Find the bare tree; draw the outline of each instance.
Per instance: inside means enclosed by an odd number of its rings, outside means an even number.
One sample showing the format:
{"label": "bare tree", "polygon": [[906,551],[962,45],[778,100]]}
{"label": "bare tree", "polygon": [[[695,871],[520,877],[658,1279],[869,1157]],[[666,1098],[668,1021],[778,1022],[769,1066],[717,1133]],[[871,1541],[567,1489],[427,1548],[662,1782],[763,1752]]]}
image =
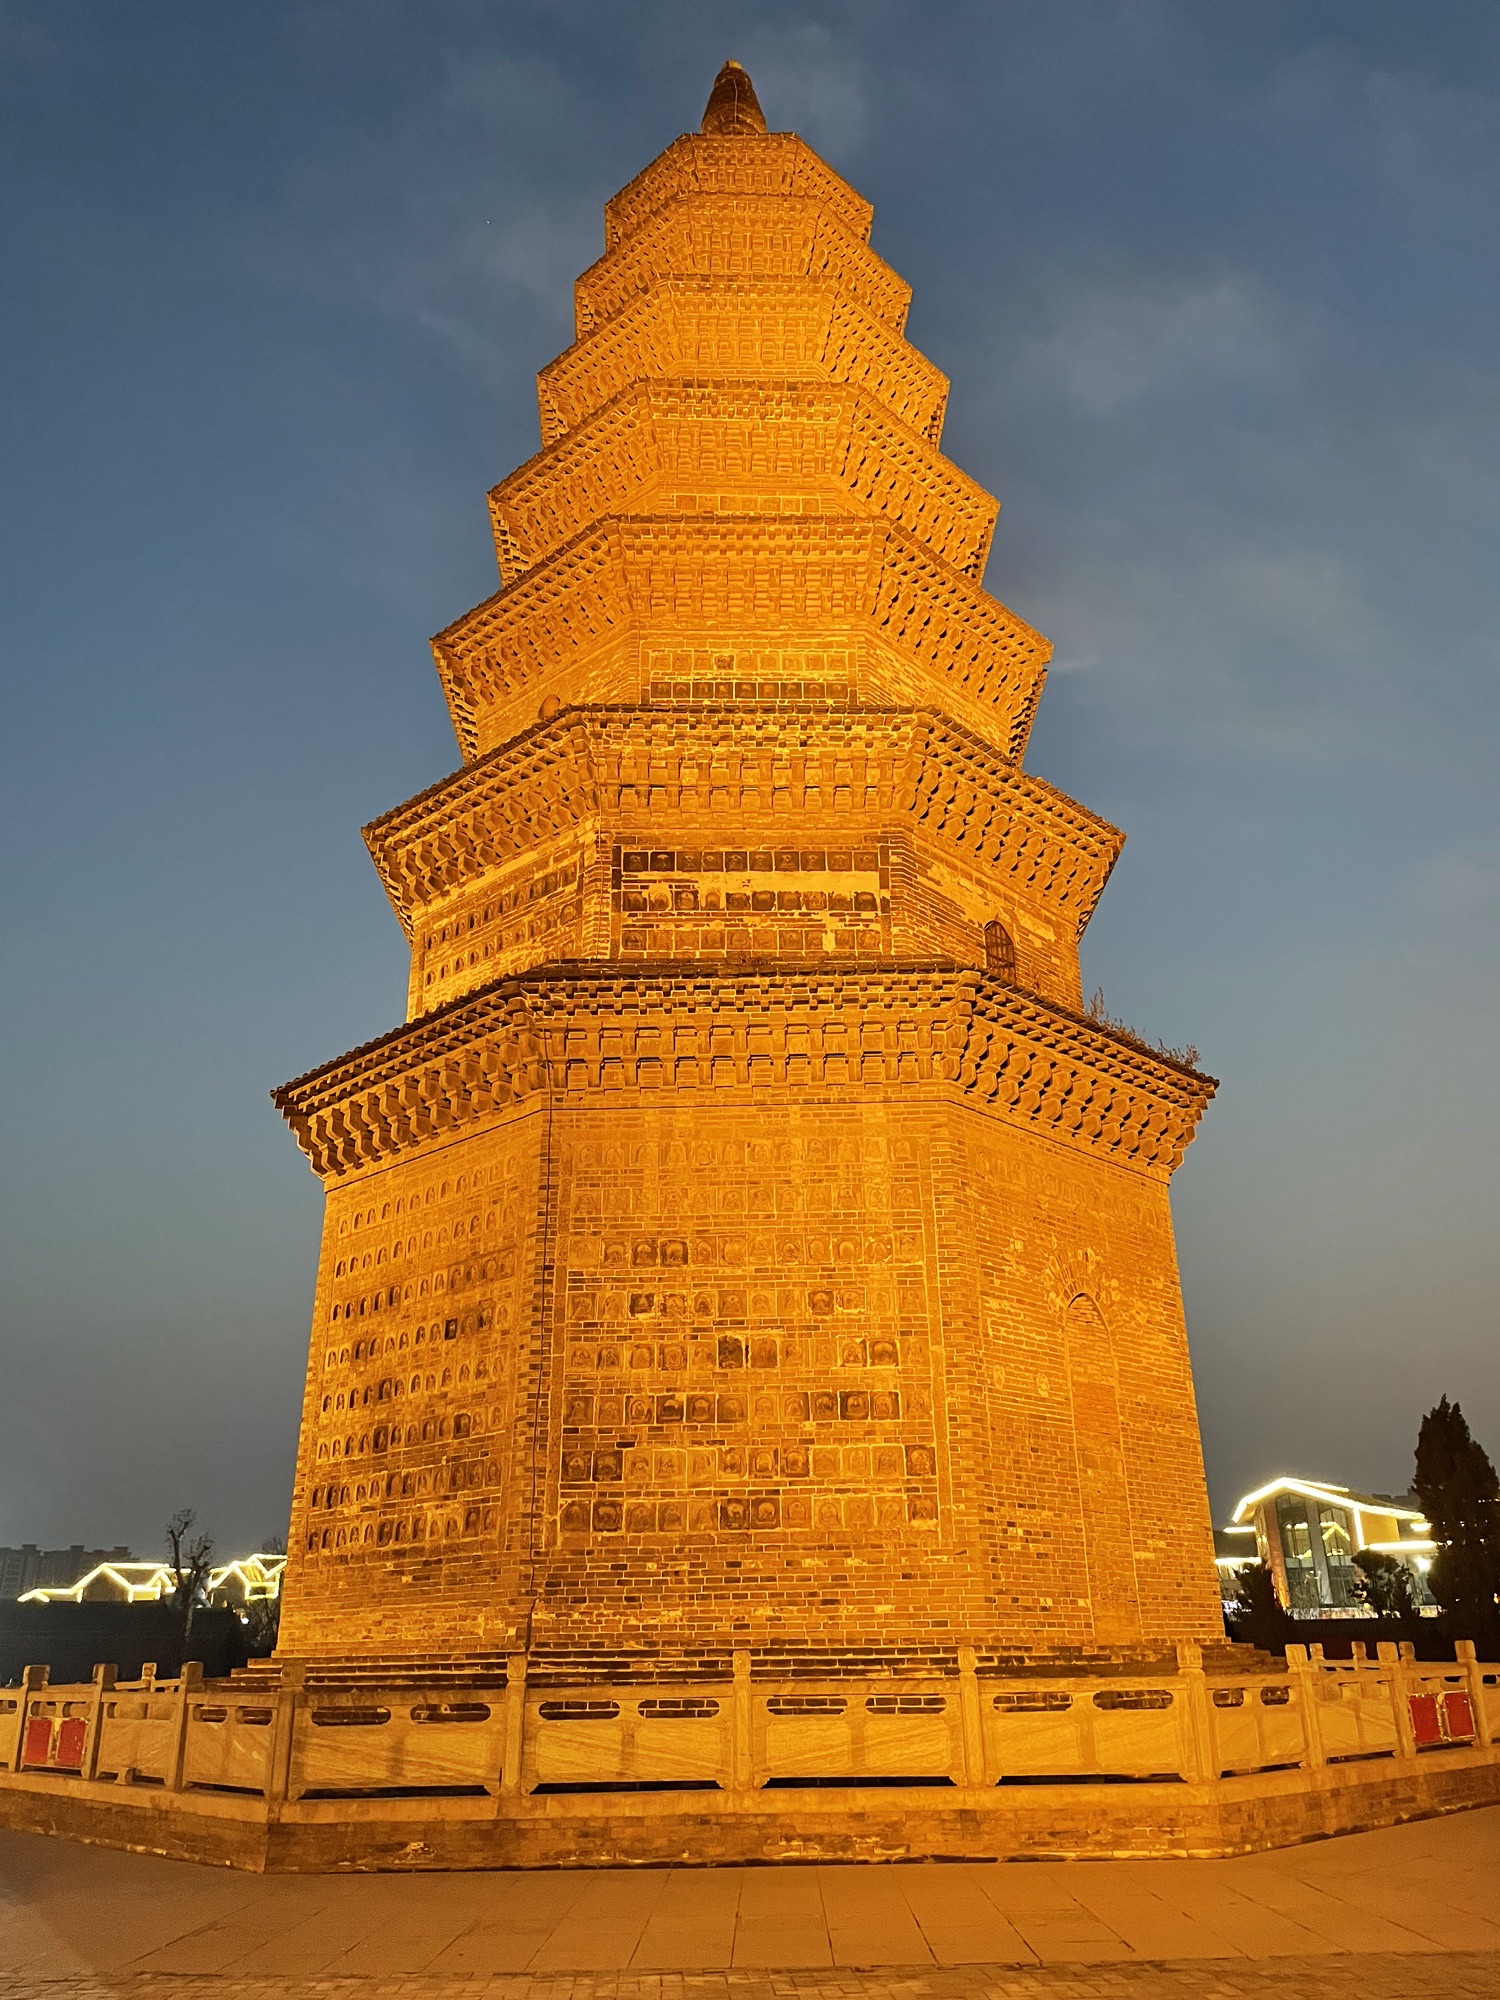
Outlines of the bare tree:
{"label": "bare tree", "polygon": [[212,1539],[204,1533],[193,1534],[197,1516],[194,1509],[183,1509],[174,1514],[166,1528],[170,1567],[174,1573],[175,1585],[172,1601],[182,1623],[183,1646],[185,1655],[194,1616],[212,1565],[214,1546]]}

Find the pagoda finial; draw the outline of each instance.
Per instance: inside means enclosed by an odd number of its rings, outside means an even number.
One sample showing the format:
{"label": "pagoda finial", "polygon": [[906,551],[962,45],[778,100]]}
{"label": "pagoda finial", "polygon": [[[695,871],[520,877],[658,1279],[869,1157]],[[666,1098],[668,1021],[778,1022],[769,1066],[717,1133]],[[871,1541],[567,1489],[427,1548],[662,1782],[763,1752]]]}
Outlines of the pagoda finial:
{"label": "pagoda finial", "polygon": [[701,123],[701,132],[720,136],[762,134],[766,132],[766,122],[749,75],[736,60],[730,59],[723,65],[716,78]]}

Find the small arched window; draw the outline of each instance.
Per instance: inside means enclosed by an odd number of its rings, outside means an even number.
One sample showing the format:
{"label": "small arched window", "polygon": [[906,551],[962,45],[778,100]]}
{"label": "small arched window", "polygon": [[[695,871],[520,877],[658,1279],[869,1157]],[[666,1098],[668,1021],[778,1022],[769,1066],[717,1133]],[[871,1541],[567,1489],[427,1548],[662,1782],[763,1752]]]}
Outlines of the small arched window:
{"label": "small arched window", "polygon": [[1014,943],[1010,933],[1000,919],[992,919],[984,925],[986,971],[1008,983],[1015,983],[1016,960]]}

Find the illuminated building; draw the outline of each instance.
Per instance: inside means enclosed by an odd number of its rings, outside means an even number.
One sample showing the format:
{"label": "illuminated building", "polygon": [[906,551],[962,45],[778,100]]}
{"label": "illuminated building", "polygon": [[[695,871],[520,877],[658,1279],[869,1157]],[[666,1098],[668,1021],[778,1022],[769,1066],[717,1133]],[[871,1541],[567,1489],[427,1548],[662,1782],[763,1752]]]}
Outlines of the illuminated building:
{"label": "illuminated building", "polygon": [[1221,1636],[1219,1601],[1167,1193],[1213,1082],[1082,1008],[1077,947],[1123,836],[1023,768],[1049,644],[981,586],[998,504],[939,450],[948,383],[902,336],[910,288],[869,248],[870,207],[795,135],[768,133],[745,74],[728,65],[704,116],[606,206],[604,255],[577,281],[577,341],[539,376],[542,449],[489,496],[502,586],[434,641],[463,768],[367,828],[367,843],[412,948],[407,1024],[275,1094],[327,1191],[280,1647],[291,1658],[528,1652],[533,1659],[790,1657],[1131,1656]]}
{"label": "illuminated building", "polygon": [[238,1608],[256,1602],[275,1600],[279,1595],[286,1558],[280,1554],[255,1553],[211,1569],[205,1585],[205,1599],[212,1605]]}
{"label": "illuminated building", "polygon": [[[175,1571],[165,1562],[103,1562],[69,1584],[32,1588],[18,1600],[31,1603],[154,1602],[173,1596],[179,1584]],[[254,1601],[274,1599],[278,1595],[285,1556],[255,1553],[212,1568],[205,1577],[203,1598],[210,1605],[239,1607]]]}
{"label": "illuminated building", "polygon": [[106,1602],[142,1603],[158,1601],[176,1589],[176,1578],[164,1564],[155,1561],[139,1562],[101,1562],[67,1585],[39,1586],[21,1595],[18,1601],[25,1603]]}
{"label": "illuminated building", "polygon": [[1353,1558],[1363,1548],[1398,1558],[1411,1570],[1415,1601],[1424,1612],[1436,1610],[1425,1578],[1436,1548],[1420,1508],[1383,1495],[1365,1494],[1325,1482],[1283,1476],[1242,1497],[1219,1541],[1221,1571],[1260,1559],[1270,1569],[1281,1606],[1300,1618],[1368,1617]]}

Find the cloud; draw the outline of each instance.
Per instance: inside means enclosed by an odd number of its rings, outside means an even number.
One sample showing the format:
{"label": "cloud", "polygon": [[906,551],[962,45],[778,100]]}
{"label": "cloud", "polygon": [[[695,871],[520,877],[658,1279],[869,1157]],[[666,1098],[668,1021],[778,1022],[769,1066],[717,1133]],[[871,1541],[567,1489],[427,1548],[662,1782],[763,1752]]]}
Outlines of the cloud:
{"label": "cloud", "polygon": [[1493,641],[1472,590],[1500,490],[1500,375],[1480,357],[1456,355],[1441,376],[1401,367],[1402,327],[1382,331],[1246,267],[1102,268],[1093,248],[1069,251],[1018,256],[972,317],[986,332],[950,363],[959,401],[976,379],[987,384],[960,455],[1007,500],[991,585],[1055,640],[1057,668],[1130,739],[1287,764],[1448,762],[1471,740],[1475,693],[1493,673]]}
{"label": "cloud", "polygon": [[1216,754],[1254,755],[1291,763],[1388,756],[1409,748],[1414,728],[1402,683],[1408,650],[1401,634],[1369,599],[1357,574],[1330,549],[1243,545],[1232,536],[1188,554],[1180,531],[1170,551],[1137,548],[1108,565],[1095,562],[1061,577],[1053,631],[1059,642],[1057,670],[1088,678],[1088,698],[1117,710],[1116,729]]}
{"label": "cloud", "polygon": [[1012,368],[1012,386],[1024,393],[1057,399],[1085,417],[1106,418],[1153,398],[1181,396],[1188,386],[1236,379],[1258,381],[1289,369],[1296,353],[1288,306],[1250,273],[1223,271],[1213,274],[1154,277],[1123,273],[1093,276],[1075,272],[1056,272],[1040,303],[1047,328],[1021,342]]}
{"label": "cloud", "polygon": [[1406,901],[1416,915],[1434,920],[1438,925],[1470,931],[1482,927],[1481,934],[1493,946],[1497,918],[1500,914],[1500,844],[1465,844],[1428,857],[1410,869],[1404,884]]}
{"label": "cloud", "polygon": [[869,87],[863,63],[824,27],[809,24],[782,30],[759,29],[747,38],[744,51],[735,51],[752,75],[770,130],[795,130],[820,153],[835,161],[856,155],[864,145],[869,115]]}
{"label": "cloud", "polygon": [[1423,52],[1439,60],[1427,71],[1357,44],[1321,38],[1278,65],[1266,86],[1259,114],[1268,128],[1295,142],[1300,135],[1315,135],[1326,158],[1342,155],[1404,205],[1438,192],[1445,206],[1466,183],[1469,200],[1496,177],[1494,134],[1500,91],[1475,87],[1479,81],[1493,79],[1493,63],[1475,62],[1460,81],[1456,44],[1446,65],[1437,46]]}
{"label": "cloud", "polygon": [[1251,270],[1105,271],[1082,262],[1033,270],[999,322],[1041,328],[997,343],[987,360],[986,424],[1014,433],[1043,468],[1051,518],[1034,563],[1041,589],[1025,605],[1057,642],[1056,670],[1088,681],[1087,698],[1117,710],[1119,728],[1208,751],[1265,754],[1293,760],[1371,752],[1390,742],[1392,710],[1402,709],[1409,641],[1354,556],[1342,548],[1326,513],[1309,528],[1309,497],[1328,485],[1327,446],[1316,425],[1299,425],[1309,379],[1323,362],[1331,331],[1326,316],[1279,292]]}
{"label": "cloud", "polygon": [[[409,313],[479,372],[499,379],[515,369],[517,321],[529,331],[540,313],[557,348],[572,341],[572,295],[575,278],[595,259],[601,247],[600,203],[591,196],[527,195],[523,201],[493,204],[494,213],[479,224],[466,223],[426,241],[412,241],[392,276],[387,303]],[[532,366],[540,367],[556,349],[536,353]]]}
{"label": "cloud", "polygon": [[594,118],[596,114],[586,101],[578,79],[567,76],[554,61],[509,51],[478,54],[471,48],[449,48],[435,95],[447,116],[460,118],[467,126],[488,133],[506,153],[542,145],[550,153]]}
{"label": "cloud", "polygon": [[492,388],[524,378],[572,338],[573,281],[603,250],[602,204],[613,189],[600,178],[598,113],[581,81],[540,57],[491,51],[479,55],[458,45],[440,49],[431,76],[420,76],[387,117],[353,116],[326,150],[311,150],[288,163],[274,201],[247,223],[223,254],[251,269],[260,281],[320,300],[346,314],[414,322]]}

